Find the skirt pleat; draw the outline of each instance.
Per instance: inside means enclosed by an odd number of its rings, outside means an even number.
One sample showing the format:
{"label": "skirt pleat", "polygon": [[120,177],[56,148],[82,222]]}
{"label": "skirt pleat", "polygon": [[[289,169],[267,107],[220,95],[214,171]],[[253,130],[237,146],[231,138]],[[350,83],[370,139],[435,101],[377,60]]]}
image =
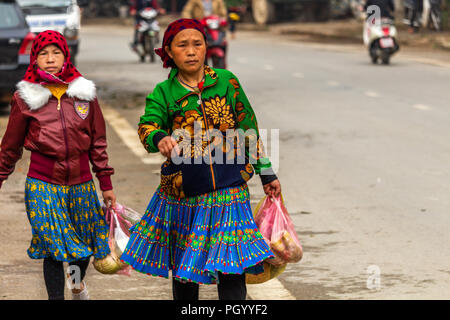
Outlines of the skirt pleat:
{"label": "skirt pleat", "polygon": [[139,223],[132,227],[130,239],[121,260],[130,265],[137,271],[151,275],[167,277],[172,270],[172,276],[184,281],[207,284],[216,283],[218,278],[218,272],[236,274],[241,274],[245,272],[256,274],[263,271],[262,262],[273,255],[254,222],[249,200],[248,188],[246,184],[242,186],[226,188],[198,196],[180,199],[168,196],[159,188],[152,197],[145,214]]}
{"label": "skirt pleat", "polygon": [[32,237],[31,244],[27,252],[31,259],[53,258],[53,260],[69,262],[85,259],[91,256],[98,258],[103,258],[109,253],[108,238],[109,229],[104,218],[104,214],[99,202],[93,181],[73,186],[64,186],[52,184],[36,179],[28,177],[26,181],[25,192],[25,200],[28,218],[32,229]]}

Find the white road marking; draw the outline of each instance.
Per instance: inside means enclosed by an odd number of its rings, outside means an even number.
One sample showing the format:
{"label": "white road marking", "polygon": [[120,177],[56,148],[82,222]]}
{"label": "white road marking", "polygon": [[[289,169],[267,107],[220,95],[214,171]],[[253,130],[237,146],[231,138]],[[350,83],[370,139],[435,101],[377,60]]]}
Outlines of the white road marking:
{"label": "white road marking", "polygon": [[329,81],[326,83],[330,86],[335,87],[340,85],[340,83],[336,81]]}
{"label": "white road marking", "polygon": [[275,278],[264,283],[260,284],[251,284],[247,285],[247,292],[252,300],[297,300],[283,285],[279,280]]}
{"label": "white road marking", "polygon": [[304,74],[303,73],[295,72],[297,73],[293,73],[292,76],[296,78],[304,78]]}
{"label": "white road marking", "polygon": [[123,142],[143,163],[148,164],[162,164],[165,160],[163,156],[158,153],[156,154],[149,154],[143,147],[141,143],[137,133],[137,129],[133,128],[126,119],[121,116],[120,113],[103,103],[102,104],[102,109],[104,117],[116,132]]}
{"label": "white road marking", "polygon": [[367,91],[366,90],[365,95],[369,97],[376,98],[380,96],[377,92],[371,91]]}
{"label": "white road marking", "polygon": [[418,110],[427,111],[431,110],[431,107],[430,107],[426,105],[420,104],[416,104],[412,106],[414,107],[413,108],[417,109]]}

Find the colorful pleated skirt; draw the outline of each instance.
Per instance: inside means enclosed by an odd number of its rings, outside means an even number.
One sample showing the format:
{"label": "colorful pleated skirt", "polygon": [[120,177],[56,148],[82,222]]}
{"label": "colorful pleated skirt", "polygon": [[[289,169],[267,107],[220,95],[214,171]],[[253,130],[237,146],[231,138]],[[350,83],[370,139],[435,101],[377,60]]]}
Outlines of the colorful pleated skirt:
{"label": "colorful pleated skirt", "polygon": [[183,281],[205,284],[213,284],[218,282],[218,272],[229,274],[241,274],[245,272],[255,274],[263,272],[262,262],[273,255],[254,222],[250,204],[248,186],[245,184],[239,187],[232,187],[219,190],[197,196],[179,199],[166,195],[159,186],[155,192],[141,221],[132,227],[130,239],[121,257],[122,261],[130,265],[137,271],[150,275],[168,278],[170,270],[173,277]]}
{"label": "colorful pleated skirt", "polygon": [[110,251],[108,244],[109,227],[106,223],[103,212],[96,191],[95,185],[92,180],[82,184],[70,186],[55,185],[36,179],[28,177],[26,181],[25,192],[25,201],[28,218],[32,228],[32,237],[31,244],[27,252],[30,258],[35,259],[51,258],[58,261],[70,262],[87,259],[92,255],[97,258],[104,258]]}

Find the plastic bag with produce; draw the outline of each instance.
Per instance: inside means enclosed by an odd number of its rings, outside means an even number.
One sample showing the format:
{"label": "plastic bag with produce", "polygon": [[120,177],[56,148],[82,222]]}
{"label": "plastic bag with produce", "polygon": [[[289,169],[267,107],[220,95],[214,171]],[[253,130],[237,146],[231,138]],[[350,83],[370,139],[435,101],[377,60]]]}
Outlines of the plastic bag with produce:
{"label": "plastic bag with produce", "polygon": [[281,196],[277,198],[270,198],[265,196],[258,205],[255,211],[255,221],[261,233],[268,243],[276,258],[266,259],[267,262],[275,266],[281,266],[285,263],[294,263],[300,261],[303,254],[303,250],[291,219],[284,205],[284,202]]}
{"label": "plastic bag with produce", "polygon": [[141,215],[135,211],[116,202],[116,207],[108,209],[104,204],[102,208],[105,214],[105,219],[110,227],[109,237],[108,242],[111,252],[109,255],[102,259],[94,259],[93,264],[96,270],[104,274],[114,274],[131,275],[131,267],[119,260],[128,242],[130,234],[129,229],[141,219]]}

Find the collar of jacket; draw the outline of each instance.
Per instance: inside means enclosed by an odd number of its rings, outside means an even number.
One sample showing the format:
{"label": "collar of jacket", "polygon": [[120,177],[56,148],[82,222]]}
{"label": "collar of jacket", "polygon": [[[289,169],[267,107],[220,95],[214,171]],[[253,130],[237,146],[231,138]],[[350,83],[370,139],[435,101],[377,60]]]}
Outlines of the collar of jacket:
{"label": "collar of jacket", "polygon": [[[191,95],[196,95],[196,93],[187,89],[179,83],[179,81],[175,78],[178,72],[178,68],[172,68],[169,75],[170,86],[171,90],[172,96],[178,104],[182,100]],[[204,68],[205,78],[204,83],[203,90],[216,84],[218,80],[218,76],[216,72],[211,68],[205,64]]]}
{"label": "collar of jacket", "polygon": [[[25,81],[21,81],[17,84],[17,88],[20,96],[25,102],[28,106],[30,110],[35,110],[39,109],[43,106],[48,102],[52,95],[50,90],[41,85]],[[66,94],[71,98],[75,98],[86,101],[93,101],[96,97],[96,89],[95,85],[92,81],[88,80],[83,77],[79,77],[71,82],[68,87]]]}

